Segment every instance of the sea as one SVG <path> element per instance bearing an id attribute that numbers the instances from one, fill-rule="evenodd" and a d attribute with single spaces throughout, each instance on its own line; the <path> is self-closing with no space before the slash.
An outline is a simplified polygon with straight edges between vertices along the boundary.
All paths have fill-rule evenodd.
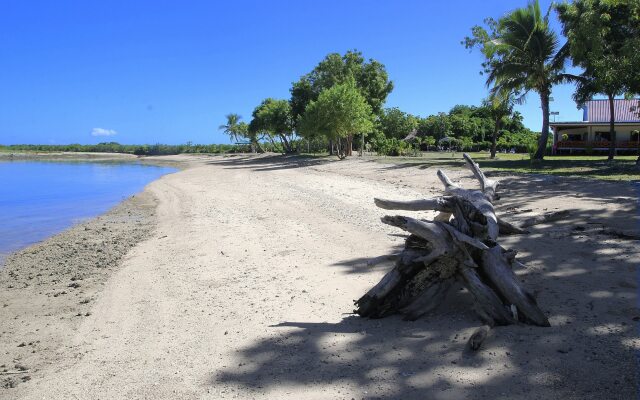
<path id="1" fill-rule="evenodd" d="M 76 224 L 105 212 L 123 200 L 141 191 L 149 183 L 168 173 L 176 172 L 175 168 L 126 162 L 58 162 L 30 161 L 0 161 L 0 266 L 9 254 L 54 235 Z"/>

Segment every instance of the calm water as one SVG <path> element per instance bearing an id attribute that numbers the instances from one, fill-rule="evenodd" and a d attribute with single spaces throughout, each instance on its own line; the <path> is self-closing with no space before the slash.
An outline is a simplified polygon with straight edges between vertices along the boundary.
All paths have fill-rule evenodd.
<path id="1" fill-rule="evenodd" d="M 7 254 L 44 239 L 67 228 L 80 221 L 103 213 L 124 199 L 142 190 L 145 185 L 165 174 L 175 172 L 173 168 L 127 163 L 32 162 L 4 161 L 0 163 L 0 265 Z"/>

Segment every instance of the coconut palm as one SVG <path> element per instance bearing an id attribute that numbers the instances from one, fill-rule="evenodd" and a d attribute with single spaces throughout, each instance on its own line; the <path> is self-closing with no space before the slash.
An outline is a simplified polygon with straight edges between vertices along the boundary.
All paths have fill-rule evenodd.
<path id="1" fill-rule="evenodd" d="M 237 142 L 238 138 L 242 133 L 242 129 L 241 122 L 240 122 L 242 118 L 239 114 L 231 113 L 225 116 L 228 122 L 224 125 L 220 125 L 218 129 L 221 130 L 230 137 L 231 140 Z"/>
<path id="2" fill-rule="evenodd" d="M 493 85 L 492 92 L 517 93 L 517 100 L 523 101 L 526 94 L 533 90 L 539 94 L 543 116 L 542 129 L 535 158 L 542 159 L 547 145 L 549 130 L 549 102 L 553 85 L 567 80 L 563 73 L 566 56 L 568 52 L 567 46 L 560 47 L 557 34 L 549 27 L 549 13 L 542 15 L 538 0 L 533 0 L 525 7 L 513 11 L 497 21 L 488 20 L 491 33 L 479 27 L 473 29 L 474 38 L 467 38 L 466 43 L 467 47 L 480 46 L 487 60 L 483 65 L 488 76 L 486 85 Z"/>
<path id="3" fill-rule="evenodd" d="M 495 158 L 496 153 L 497 139 L 498 134 L 502 128 L 508 121 L 513 112 L 514 105 L 516 100 L 512 92 L 499 92 L 492 95 L 484 101 L 484 105 L 488 110 L 491 117 L 494 123 L 494 128 L 492 133 L 492 137 L 490 155 L 491 159 Z"/>

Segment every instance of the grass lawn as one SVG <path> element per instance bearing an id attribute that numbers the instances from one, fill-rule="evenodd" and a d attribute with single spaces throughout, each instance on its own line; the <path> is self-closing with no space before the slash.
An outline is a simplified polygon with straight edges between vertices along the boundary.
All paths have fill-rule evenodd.
<path id="1" fill-rule="evenodd" d="M 469 153 L 484 170 L 523 173 L 548 174 L 562 176 L 584 177 L 596 179 L 622 181 L 640 181 L 640 169 L 636 168 L 635 163 L 637 156 L 633 155 L 617 156 L 613 162 L 608 162 L 606 156 L 588 156 L 578 155 L 546 156 L 543 161 L 530 161 L 528 154 L 498 154 L 496 159 L 490 160 L 489 153 L 481 152 L 479 153 Z M 385 163 L 419 165 L 426 167 L 464 167 L 464 162 L 462 158 L 462 153 L 428 152 L 419 157 L 382 157 L 376 158 L 376 162 Z"/>

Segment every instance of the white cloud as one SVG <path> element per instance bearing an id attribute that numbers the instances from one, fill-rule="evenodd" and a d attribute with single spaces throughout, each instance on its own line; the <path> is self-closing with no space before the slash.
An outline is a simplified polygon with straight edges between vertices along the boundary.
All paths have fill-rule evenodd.
<path id="1" fill-rule="evenodd" d="M 117 134 L 118 133 L 114 130 L 101 128 L 93 128 L 91 132 L 91 135 L 95 137 L 98 136 L 113 136 Z"/>

